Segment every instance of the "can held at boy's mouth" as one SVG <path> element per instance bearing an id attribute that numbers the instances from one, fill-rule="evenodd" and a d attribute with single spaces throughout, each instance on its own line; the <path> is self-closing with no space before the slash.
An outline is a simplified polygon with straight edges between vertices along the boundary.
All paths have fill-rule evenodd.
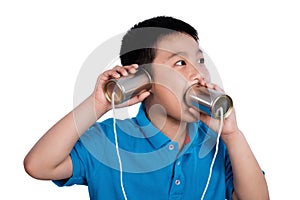
<path id="1" fill-rule="evenodd" d="M 186 104 L 197 109 L 198 111 L 206 114 L 214 118 L 218 119 L 221 117 L 219 112 L 218 110 L 221 106 L 223 109 L 223 117 L 225 118 L 229 116 L 232 110 L 233 106 L 233 102 L 230 96 L 215 90 L 207 88 L 203 86 L 196 84 L 197 85 L 193 85 L 188 88 L 185 94 L 185 100 Z"/>
<path id="2" fill-rule="evenodd" d="M 145 90 L 149 90 L 151 87 L 152 80 L 150 75 L 149 72 L 142 68 L 139 68 L 137 72 L 134 74 L 124 77 L 119 78 L 121 79 L 112 79 L 108 80 L 104 87 L 105 97 L 106 95 L 107 100 L 111 102 L 113 92 L 115 92 L 114 101 L 116 105 L 124 102 L 130 99 L 138 94 L 142 91 Z"/>

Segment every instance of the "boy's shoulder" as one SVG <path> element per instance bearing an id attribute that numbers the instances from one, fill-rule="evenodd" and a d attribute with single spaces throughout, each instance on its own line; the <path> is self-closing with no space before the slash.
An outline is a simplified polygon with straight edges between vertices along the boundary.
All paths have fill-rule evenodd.
<path id="1" fill-rule="evenodd" d="M 96 125 L 99 126 L 103 127 L 112 128 L 114 125 L 115 122 L 117 127 L 118 128 L 122 127 L 135 128 L 139 126 L 139 125 L 137 121 L 136 117 L 132 118 L 120 119 L 109 118 L 104 120 L 100 122 L 96 122 Z"/>

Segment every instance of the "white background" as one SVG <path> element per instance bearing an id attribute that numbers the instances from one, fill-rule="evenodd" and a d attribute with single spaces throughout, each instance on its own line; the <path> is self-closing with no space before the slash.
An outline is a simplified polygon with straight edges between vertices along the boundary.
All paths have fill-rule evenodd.
<path id="1" fill-rule="evenodd" d="M 59 188 L 48 181 L 38 181 L 28 176 L 23 169 L 23 158 L 38 139 L 58 120 L 73 108 L 73 94 L 76 78 L 83 63 L 92 51 L 103 42 L 113 36 L 125 31 L 137 22 L 158 15 L 170 15 L 188 22 L 198 30 L 201 45 L 213 60 L 221 76 L 226 92 L 232 96 L 237 112 L 239 125 L 246 136 L 261 166 L 266 173 L 271 199 L 295 199 L 299 197 L 299 149 L 298 139 L 299 127 L 299 88 L 299 55 L 300 37 L 299 21 L 300 15 L 298 2 L 289 0 L 275 1 L 235 1 L 231 0 L 221 1 L 135 1 L 80 1 L 13 1 L 0 2 L 0 89 L 1 95 L 0 112 L 1 140 L 0 151 L 1 161 L 0 168 L 2 186 L 1 187 L 0 199 L 88 199 L 87 187 L 75 186 L 67 188 Z"/>

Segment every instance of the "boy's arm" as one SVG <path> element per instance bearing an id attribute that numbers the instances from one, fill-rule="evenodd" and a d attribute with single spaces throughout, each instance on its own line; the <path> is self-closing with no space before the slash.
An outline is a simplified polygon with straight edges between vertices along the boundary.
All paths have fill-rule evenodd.
<path id="1" fill-rule="evenodd" d="M 231 162 L 233 174 L 234 188 L 233 199 L 241 199 L 246 200 L 248 199 L 265 200 L 269 199 L 267 184 L 264 176 L 262 171 L 251 150 L 244 136 L 240 130 L 229 135 L 222 136 L 222 138 L 225 143 L 227 147 Z"/>
<path id="2" fill-rule="evenodd" d="M 72 175 L 72 163 L 71 159 L 69 155 L 73 147 L 79 138 L 89 126 L 91 126 L 97 119 L 95 112 L 93 100 L 93 96 L 91 96 L 82 103 L 59 121 L 51 128 L 47 131 L 44 135 L 35 145 L 27 155 L 24 160 L 24 167 L 28 174 L 35 178 L 40 179 L 58 180 L 68 178 Z M 99 109 L 98 117 L 105 113 L 105 109 Z"/>
<path id="3" fill-rule="evenodd" d="M 230 116 L 225 119 L 223 127 L 221 136 L 228 150 L 229 155 L 231 163 L 233 174 L 234 190 L 233 195 L 233 199 L 252 200 L 268 200 L 269 196 L 267 184 L 264 176 L 261 169 L 244 136 L 237 126 L 236 116 L 234 108 L 233 108 Z M 191 108 L 190 111 L 192 113 L 211 128 L 217 132 L 219 125 L 219 121 L 212 118 L 206 115 L 200 115 L 200 117 L 198 112 Z M 218 90 L 224 92 L 224 91 L 217 86 L 209 83 L 207 87 Z"/>
<path id="4" fill-rule="evenodd" d="M 72 149 L 80 136 L 106 112 L 111 109 L 111 105 L 106 99 L 104 93 L 104 85 L 107 80 L 111 78 L 119 78 L 122 76 L 126 76 L 130 73 L 135 73 L 138 65 L 132 65 L 123 67 L 117 66 L 111 70 L 105 72 L 99 76 L 95 89 L 92 95 L 89 97 L 72 111 L 59 121 L 51 128 L 44 135 L 34 146 L 27 155 L 24 160 L 24 166 L 27 173 L 33 177 L 39 179 L 58 180 L 71 177 L 73 168 L 71 159 L 69 155 Z M 127 106 L 144 100 L 149 94 L 149 92 L 144 92 L 133 98 L 126 103 Z"/>
<path id="5" fill-rule="evenodd" d="M 221 136 L 227 148 L 229 155 L 233 174 L 234 190 L 233 195 L 233 199 L 252 200 L 252 199 L 259 200 L 268 200 L 269 196 L 267 184 L 263 173 L 242 132 L 239 129 L 236 122 L 236 117 L 234 109 L 233 110 L 229 117 L 225 119 Z M 213 129 L 217 131 L 219 122 L 207 116 L 201 115 L 200 119 L 207 124 L 214 125 Z"/>

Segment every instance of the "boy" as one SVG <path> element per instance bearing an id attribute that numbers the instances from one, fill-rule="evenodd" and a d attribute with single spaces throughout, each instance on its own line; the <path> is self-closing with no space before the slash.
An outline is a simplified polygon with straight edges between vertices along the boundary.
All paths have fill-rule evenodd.
<path id="1" fill-rule="evenodd" d="M 88 185 L 90 198 L 95 199 L 203 199 L 268 199 L 268 190 L 264 176 L 242 133 L 237 126 L 234 109 L 224 121 L 219 148 L 208 187 L 206 188 L 209 170 L 214 152 L 212 151 L 203 157 L 199 157 L 200 148 L 205 144 L 204 137 L 213 131 L 217 131 L 215 124 L 216 120 L 189 107 L 185 103 L 182 96 L 188 87 L 195 84 L 218 90 L 218 86 L 211 83 L 198 42 L 197 31 L 187 23 L 171 17 L 157 17 L 141 22 L 128 31 L 123 38 L 120 55 L 122 66 L 117 66 L 102 73 L 99 77 L 93 93 L 77 107 L 58 122 L 39 140 L 25 158 L 24 165 L 27 172 L 34 178 L 52 180 L 59 186 L 78 184 Z M 114 119 L 109 119 L 99 123 L 95 123 L 102 115 L 112 108 L 111 104 L 106 98 L 104 92 L 104 85 L 111 77 L 116 79 L 134 74 L 141 67 L 148 67 L 154 82 L 149 91 L 143 91 L 119 107 L 127 106 L 142 102 L 140 109 L 136 117 L 132 119 L 118 120 L 115 125 Z M 112 144 L 116 146 L 115 152 L 110 151 Z"/>

